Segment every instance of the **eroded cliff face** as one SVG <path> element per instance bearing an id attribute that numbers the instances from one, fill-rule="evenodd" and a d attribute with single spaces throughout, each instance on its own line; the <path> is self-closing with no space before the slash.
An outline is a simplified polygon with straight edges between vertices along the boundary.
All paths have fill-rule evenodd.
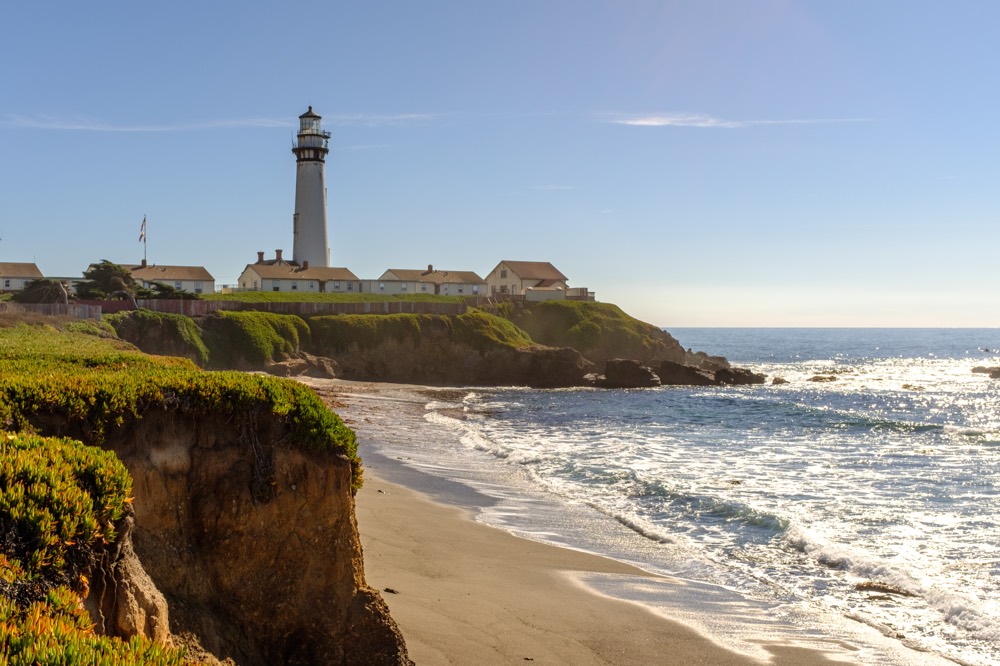
<path id="1" fill-rule="evenodd" d="M 344 352 L 323 351 L 335 359 L 340 369 L 338 376 L 354 380 L 387 381 L 406 383 L 454 385 L 516 385 L 546 388 L 590 385 L 587 374 L 595 372 L 595 366 L 573 349 L 539 347 L 520 349 L 500 346 L 484 351 L 454 341 L 443 335 L 426 335 L 418 339 L 386 340 L 375 346 L 364 347 L 353 344 Z"/>
<path id="2" fill-rule="evenodd" d="M 114 450 L 133 476 L 135 519 L 131 542 L 144 569 L 168 603 L 171 634 L 195 638 L 210 655 L 242 664 L 408 664 L 404 642 L 381 597 L 364 582 L 362 555 L 355 521 L 349 460 L 339 455 L 305 452 L 291 444 L 289 427 L 271 414 L 195 414 L 176 411 L 151 410 L 108 431 L 104 447 Z M 63 422 L 39 420 L 41 429 L 87 441 L 88 435 Z"/>

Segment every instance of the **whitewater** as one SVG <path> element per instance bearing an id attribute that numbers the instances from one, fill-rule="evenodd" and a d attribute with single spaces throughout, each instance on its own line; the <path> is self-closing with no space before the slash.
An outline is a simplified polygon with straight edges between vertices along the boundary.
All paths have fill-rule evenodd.
<path id="1" fill-rule="evenodd" d="M 437 481 L 424 487 L 475 508 L 478 520 L 525 537 L 612 556 L 685 583 L 632 586 L 595 577 L 580 582 L 600 592 L 634 601 L 706 631 L 730 647 L 766 660 L 753 646 L 765 636 L 808 642 L 835 637 L 851 645 L 846 662 L 878 664 L 936 663 L 935 658 L 973 665 L 1000 663 L 1000 381 L 973 369 L 1000 365 L 1000 329 L 672 329 L 682 346 L 727 356 L 733 364 L 768 375 L 767 385 L 742 387 L 664 387 L 638 390 L 482 388 L 435 393 L 424 408 L 424 429 L 400 421 L 361 424 L 359 435 L 378 444 L 377 454 Z M 479 501 L 453 488 L 471 489 Z"/>

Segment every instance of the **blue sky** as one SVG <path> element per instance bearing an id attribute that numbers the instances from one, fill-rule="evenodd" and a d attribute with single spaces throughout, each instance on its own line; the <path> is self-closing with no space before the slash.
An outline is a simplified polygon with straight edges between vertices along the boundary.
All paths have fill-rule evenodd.
<path id="1" fill-rule="evenodd" d="M 390 268 L 435 267 L 487 274 L 500 259 L 551 261 L 571 279 L 646 321 L 668 326 L 1000 326 L 1000 272 L 993 256 L 999 244 L 1000 147 L 998 90 L 1000 2 L 705 0 L 686 2 L 625 0 L 375 1 L 365 2 L 227 2 L 10 4 L 0 24 L 0 261 L 35 261 L 47 276 L 78 276 L 93 260 L 140 261 L 139 225 L 148 216 L 150 262 L 205 265 L 220 283 L 232 283 L 258 250 L 291 252 L 295 164 L 290 148 L 298 116 L 311 104 L 333 135 L 327 169 L 332 263 L 371 279 Z"/>

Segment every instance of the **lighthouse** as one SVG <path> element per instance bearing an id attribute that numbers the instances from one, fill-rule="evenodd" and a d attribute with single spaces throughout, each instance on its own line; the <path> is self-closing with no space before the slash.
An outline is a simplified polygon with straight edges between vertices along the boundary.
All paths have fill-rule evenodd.
<path id="1" fill-rule="evenodd" d="M 292 147 L 297 163 L 294 222 L 293 261 L 300 266 L 325 267 L 330 266 L 330 255 L 327 226 L 327 215 L 325 177 L 325 158 L 329 151 L 330 133 L 322 130 L 321 117 L 309 106 L 308 110 L 299 117 L 300 122 L 296 145 Z"/>

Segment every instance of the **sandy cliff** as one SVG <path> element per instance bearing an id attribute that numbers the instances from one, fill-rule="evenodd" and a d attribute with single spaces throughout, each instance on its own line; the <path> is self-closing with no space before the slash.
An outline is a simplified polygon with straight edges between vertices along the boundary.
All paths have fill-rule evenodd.
<path id="1" fill-rule="evenodd" d="M 160 592 L 168 605 L 171 634 L 201 645 L 212 658 L 232 658 L 237 664 L 408 664 L 404 642 L 381 597 L 365 583 L 351 488 L 351 464 L 340 455 L 307 452 L 290 444 L 290 426 L 271 414 L 196 413 L 151 409 L 110 429 L 103 446 L 116 452 L 134 478 L 135 518 L 131 544 L 123 543 L 124 552 L 133 549 L 155 588 L 127 573 L 135 563 L 117 556 L 97 579 L 108 578 L 107 589 L 96 590 L 92 611 L 110 634 L 128 635 L 137 631 L 162 638 L 165 614 L 155 598 Z M 85 425 L 50 416 L 39 416 L 34 425 L 47 434 L 66 435 L 88 441 Z"/>

